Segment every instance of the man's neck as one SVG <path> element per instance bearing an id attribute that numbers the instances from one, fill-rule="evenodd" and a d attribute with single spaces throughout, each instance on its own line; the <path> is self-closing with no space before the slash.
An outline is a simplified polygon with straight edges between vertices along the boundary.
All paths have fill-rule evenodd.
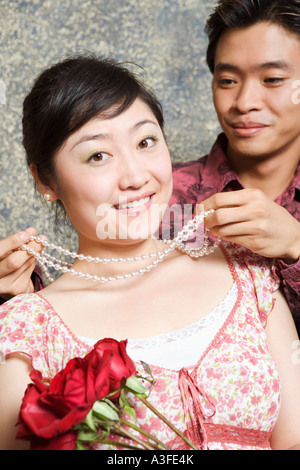
<path id="1" fill-rule="evenodd" d="M 233 168 L 237 174 L 241 182 L 245 188 L 254 188 L 259 189 L 265 193 L 270 199 L 274 200 L 282 194 L 289 186 L 294 176 L 300 161 L 300 157 L 297 159 L 286 156 L 284 159 L 282 155 L 270 157 L 265 159 L 251 158 L 247 158 L 240 156 L 235 156 L 229 152 L 228 152 L 227 156 Z"/>

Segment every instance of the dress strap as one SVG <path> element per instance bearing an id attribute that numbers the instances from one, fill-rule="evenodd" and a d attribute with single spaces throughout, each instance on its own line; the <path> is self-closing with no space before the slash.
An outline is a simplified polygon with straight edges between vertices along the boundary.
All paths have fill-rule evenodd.
<path id="1" fill-rule="evenodd" d="M 180 389 L 183 402 L 183 406 L 187 424 L 187 429 L 186 433 L 188 438 L 200 449 L 207 449 L 208 438 L 204 423 L 205 419 L 208 418 L 203 410 L 201 399 L 205 401 L 209 406 L 211 412 L 209 417 L 212 417 L 215 413 L 215 409 L 214 405 L 204 392 L 202 388 L 200 388 L 187 370 L 184 368 L 179 371 L 179 389 Z"/>
<path id="2" fill-rule="evenodd" d="M 270 448 L 270 432 L 261 431 L 254 429 L 242 428 L 220 424 L 208 423 L 207 419 L 212 418 L 215 413 L 215 405 L 202 388 L 198 385 L 190 374 L 187 369 L 184 368 L 179 371 L 179 388 L 181 393 L 186 423 L 186 430 L 184 433 L 193 444 L 200 450 L 209 450 L 209 444 L 214 443 L 231 444 L 256 447 L 263 449 Z M 168 446 L 177 450 L 188 450 L 189 448 L 178 435 L 174 440 L 168 442 Z"/>

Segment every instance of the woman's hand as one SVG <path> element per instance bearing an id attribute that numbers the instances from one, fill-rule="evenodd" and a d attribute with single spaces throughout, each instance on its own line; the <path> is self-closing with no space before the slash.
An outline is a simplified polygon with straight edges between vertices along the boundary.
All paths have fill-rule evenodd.
<path id="1" fill-rule="evenodd" d="M 7 300 L 16 295 L 24 293 L 29 293 L 34 291 L 34 287 L 31 280 L 31 276 L 36 264 L 35 258 L 24 251 L 18 249 L 25 243 L 27 243 L 31 235 L 37 235 L 37 230 L 33 228 L 29 228 L 22 232 L 14 234 L 0 241 L 0 296 Z M 35 251 L 41 252 L 43 246 L 34 242 L 30 242 L 28 246 L 32 247 Z"/>

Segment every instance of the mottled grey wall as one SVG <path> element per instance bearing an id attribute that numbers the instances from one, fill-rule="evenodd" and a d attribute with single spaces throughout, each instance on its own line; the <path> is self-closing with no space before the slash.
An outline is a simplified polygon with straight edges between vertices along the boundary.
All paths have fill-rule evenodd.
<path id="1" fill-rule="evenodd" d="M 64 235 L 53 228 L 53 218 L 36 196 L 24 162 L 24 155 L 21 143 L 21 124 L 22 102 L 36 75 L 44 68 L 70 53 L 92 51 L 99 55 L 108 55 L 123 60 L 133 61 L 143 66 L 147 73 L 147 81 L 156 91 L 165 108 L 166 132 L 173 161 L 185 161 L 198 158 L 208 151 L 219 130 L 211 99 L 211 77 L 205 62 L 205 53 L 207 40 L 203 30 L 206 18 L 212 12 L 215 0 L 85 0 L 31 0 L 0 0 L 0 112 L 1 118 L 0 145 L 0 238 L 30 226 L 36 226 L 40 232 L 48 235 L 49 239 L 62 243 Z M 76 243 L 73 237 L 70 244 Z"/>

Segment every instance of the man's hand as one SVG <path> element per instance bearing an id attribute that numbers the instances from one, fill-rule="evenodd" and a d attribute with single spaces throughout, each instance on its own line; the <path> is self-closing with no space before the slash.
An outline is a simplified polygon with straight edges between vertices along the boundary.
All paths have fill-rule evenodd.
<path id="1" fill-rule="evenodd" d="M 23 293 L 29 293 L 34 291 L 34 287 L 31 280 L 31 276 L 36 264 L 35 259 L 33 256 L 22 250 L 17 250 L 25 243 L 27 243 L 31 235 L 37 235 L 36 229 L 32 228 L 28 228 L 23 232 L 11 235 L 5 239 L 0 241 L 0 295 L 7 300 L 16 295 Z M 36 251 L 41 252 L 42 250 L 42 245 L 31 241 L 28 245 Z"/>
<path id="2" fill-rule="evenodd" d="M 263 256 L 272 258 L 274 257 L 283 259 L 288 263 L 294 263 L 300 258 L 300 223 L 285 209 L 268 198 L 262 191 L 255 189 L 245 189 L 243 190 L 230 192 L 218 193 L 203 202 L 205 211 L 212 209 L 216 210 L 205 219 L 205 227 L 209 228 L 214 236 L 221 237 L 223 240 L 239 244 Z"/>

